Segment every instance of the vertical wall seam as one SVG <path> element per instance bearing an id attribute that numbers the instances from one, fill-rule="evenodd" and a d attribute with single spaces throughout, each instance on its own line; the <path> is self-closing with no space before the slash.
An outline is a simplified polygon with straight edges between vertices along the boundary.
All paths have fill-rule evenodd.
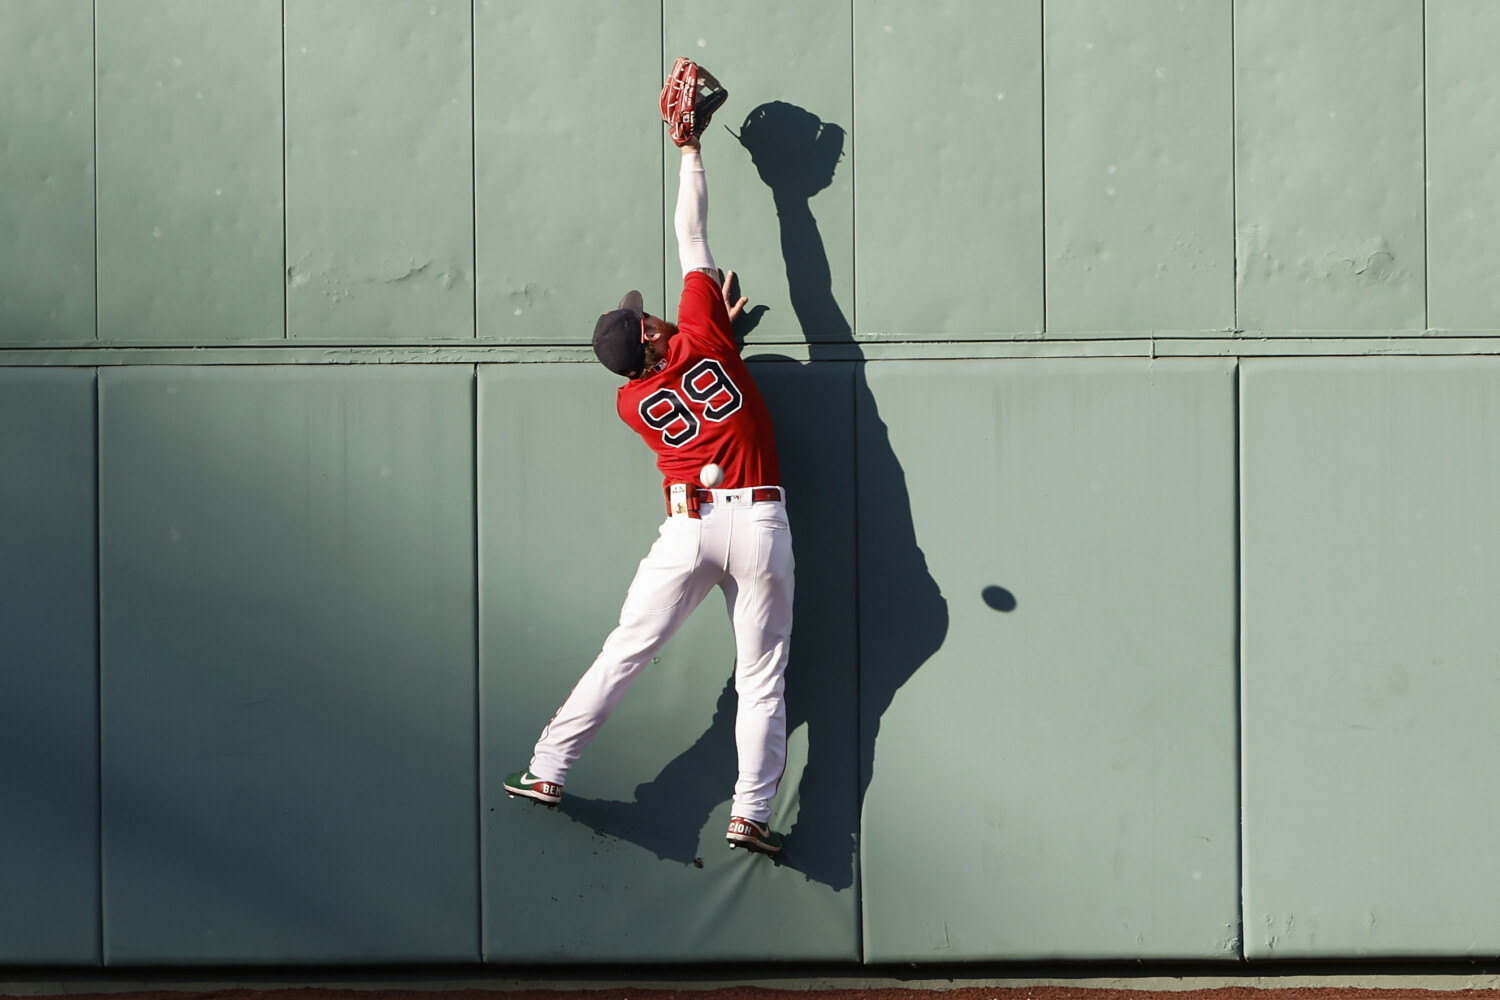
<path id="1" fill-rule="evenodd" d="M 474 630 L 473 677 L 474 706 L 473 723 L 475 785 L 474 789 L 476 872 L 475 900 L 476 914 L 476 954 L 481 964 L 486 960 L 485 893 L 483 714 L 482 693 L 483 633 L 481 572 L 480 437 L 478 373 L 480 365 L 471 365 L 471 473 L 473 541 L 472 562 Z M 473 336 L 478 340 L 479 330 L 477 215 L 478 209 L 477 137 L 477 7 L 470 1 L 471 110 L 471 255 L 473 298 Z"/>
<path id="2" fill-rule="evenodd" d="M 477 16 L 474 0 L 470 0 L 470 68 L 471 130 L 470 134 L 471 150 L 471 264 L 473 308 L 472 323 L 473 336 L 477 340 L 479 336 L 478 267 L 477 227 L 478 201 L 477 178 Z M 475 371 L 477 379 L 477 365 Z"/>
<path id="3" fill-rule="evenodd" d="M 1249 920 L 1246 889 L 1247 857 L 1245 786 L 1245 651 L 1244 603 L 1245 599 L 1244 509 L 1243 396 L 1242 384 L 1244 359 L 1237 358 L 1234 363 L 1233 402 L 1234 507 L 1233 511 L 1235 608 L 1234 618 L 1235 684 L 1236 699 L 1234 720 L 1236 801 L 1238 809 L 1237 833 L 1239 841 L 1237 855 L 1238 866 L 1237 878 L 1239 905 L 1239 960 L 1246 961 Z"/>
<path id="4" fill-rule="evenodd" d="M 1229 5 L 1230 51 L 1229 70 L 1230 74 L 1231 120 L 1230 136 L 1231 150 L 1231 173 L 1230 177 L 1231 193 L 1231 273 L 1232 333 L 1236 335 L 1242 330 L 1238 310 L 1238 282 L 1240 246 L 1238 238 L 1239 213 L 1238 208 L 1238 132 L 1236 2 L 1232 0 Z"/>
<path id="5" fill-rule="evenodd" d="M 282 127 L 282 147 L 281 151 L 282 169 L 283 245 L 283 265 L 281 277 L 281 285 L 283 300 L 283 340 L 290 340 L 289 289 L 288 272 L 290 267 L 289 256 L 289 223 L 287 169 L 288 108 L 287 95 L 287 29 L 286 0 L 282 1 L 281 81 Z"/>
<path id="6" fill-rule="evenodd" d="M 669 315 L 671 309 L 668 287 L 671 264 L 669 257 L 667 212 L 668 200 L 667 191 L 668 177 L 666 143 L 664 135 L 659 130 L 659 172 L 661 200 L 659 214 L 661 229 L 661 279 L 660 283 L 661 301 L 661 312 L 663 316 Z M 659 37 L 658 70 L 659 75 L 665 76 L 666 37 L 665 0 L 659 0 Z M 674 319 L 679 318 L 672 314 Z"/>
<path id="7" fill-rule="evenodd" d="M 94 249 L 95 259 L 94 282 L 94 314 L 95 322 L 94 339 L 96 343 L 100 338 L 99 276 L 101 256 L 99 252 L 99 145 L 98 141 L 99 111 L 98 14 L 98 0 L 93 3 L 92 34 L 91 39 L 93 78 L 91 90 L 92 95 L 93 181 Z"/>
<path id="8" fill-rule="evenodd" d="M 102 503 L 102 407 L 99 368 L 94 367 L 95 468 L 95 601 L 96 647 L 95 652 L 96 744 L 96 762 L 97 770 L 96 799 L 98 932 L 97 937 L 99 966 L 106 963 L 104 832 L 104 793 L 103 646 Z M 92 96 L 94 252 L 95 256 L 94 293 L 95 343 L 100 339 L 99 273 L 100 269 L 99 236 L 99 150 L 98 141 L 99 119 L 98 0 L 93 5 L 91 48 L 93 73 Z"/>
<path id="9" fill-rule="evenodd" d="M 854 728 L 856 756 L 855 781 L 855 840 L 853 882 L 855 897 L 853 910 L 856 959 L 860 964 L 866 963 L 863 872 L 863 799 L 859 790 L 866 787 L 860 741 L 862 725 L 861 664 L 860 530 L 858 426 L 859 420 L 855 378 L 860 376 L 863 362 L 856 360 L 850 370 L 850 380 L 852 481 L 856 487 L 850 499 L 854 529 L 853 565 L 854 617 Z M 856 109 L 856 40 L 857 0 L 850 0 L 850 124 L 851 146 L 854 152 L 851 165 L 851 297 L 850 306 L 851 340 L 858 346 L 858 243 L 857 239 L 859 140 Z"/>
<path id="10" fill-rule="evenodd" d="M 483 789 L 484 785 L 482 682 L 483 632 L 481 576 L 480 433 L 478 375 L 480 366 L 475 364 L 471 366 L 471 463 L 473 546 L 472 554 L 474 630 L 473 685 L 475 701 L 473 720 L 475 771 L 475 787 L 474 792 L 476 848 L 476 926 L 478 937 L 475 950 L 480 962 L 485 961 L 485 917 L 484 902 L 485 870 Z"/>
<path id="11" fill-rule="evenodd" d="M 862 689 L 862 662 L 863 604 L 861 590 L 861 545 L 864 532 L 860 507 L 859 395 L 856 389 L 857 379 L 866 378 L 865 387 L 868 394 L 867 361 L 857 360 L 850 366 L 849 399 L 852 414 L 850 442 L 852 481 L 855 487 L 850 498 L 854 529 L 853 577 L 854 617 L 854 716 L 855 776 L 856 784 L 854 825 L 856 832 L 854 883 L 856 894 L 854 909 L 857 957 L 860 963 L 866 963 L 866 948 L 864 915 L 863 856 L 864 845 L 863 812 L 864 797 L 859 791 L 867 788 L 863 742 L 864 715 Z"/>
<path id="12" fill-rule="evenodd" d="M 104 865 L 104 780 L 103 675 L 103 638 L 102 493 L 102 393 L 99 368 L 93 368 L 94 381 L 95 463 L 94 502 L 95 546 L 95 609 L 96 643 L 95 654 L 96 762 L 97 770 L 96 793 L 97 902 L 98 910 L 97 944 L 100 967 L 106 963 Z"/>
<path id="13" fill-rule="evenodd" d="M 851 295 L 849 306 L 851 337 L 857 340 L 859 329 L 858 264 L 858 167 L 859 161 L 856 98 L 857 93 L 856 32 L 856 0 L 850 0 L 849 6 L 850 98 L 850 114 L 849 131 L 852 154 L 850 168 L 851 221 L 850 276 Z"/>
<path id="14" fill-rule="evenodd" d="M 1040 230 L 1041 272 L 1041 334 L 1044 339 L 1049 329 L 1048 312 L 1048 279 L 1049 273 L 1047 247 L 1047 153 L 1046 130 L 1047 123 L 1046 104 L 1047 53 L 1046 36 L 1046 0 L 1037 0 L 1039 19 L 1039 112 L 1041 157 L 1040 202 L 1041 223 Z"/>
<path id="15" fill-rule="evenodd" d="M 1432 330 L 1430 245 L 1431 239 L 1430 175 L 1428 137 L 1428 105 L 1430 97 L 1427 28 L 1428 21 L 1427 2 L 1423 0 L 1421 13 L 1422 77 L 1422 175 L 1424 219 L 1423 232 L 1424 241 L 1423 254 L 1424 330 Z"/>

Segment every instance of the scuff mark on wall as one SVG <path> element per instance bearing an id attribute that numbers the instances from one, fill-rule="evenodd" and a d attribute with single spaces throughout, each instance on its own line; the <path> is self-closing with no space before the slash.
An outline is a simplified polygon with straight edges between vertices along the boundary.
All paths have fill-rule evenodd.
<path id="1" fill-rule="evenodd" d="M 396 277 L 383 279 L 384 283 L 393 284 L 411 280 L 419 277 L 425 273 L 431 266 L 431 261 L 418 266 L 414 266 L 410 268 L 404 273 Z"/>
<path id="2" fill-rule="evenodd" d="M 342 263 L 329 263 L 324 266 L 317 266 L 305 260 L 288 266 L 286 270 L 286 283 L 289 291 L 298 292 L 316 283 L 324 296 L 335 301 L 348 298 L 353 287 L 359 285 L 411 285 L 429 287 L 436 285 L 447 291 L 464 282 L 465 272 L 463 268 L 445 268 L 437 270 L 440 265 L 431 259 L 421 263 L 413 259 L 398 263 L 391 267 L 363 268 L 355 269 Z"/>
<path id="3" fill-rule="evenodd" d="M 508 292 L 507 297 L 515 303 L 528 307 L 535 305 L 541 299 L 556 294 L 556 289 L 533 282 L 527 282 Z"/>
<path id="4" fill-rule="evenodd" d="M 1239 266 L 1236 273 L 1236 285 L 1242 289 L 1249 282 L 1290 272 L 1305 279 L 1339 285 L 1358 285 L 1389 284 L 1408 279 L 1410 272 L 1397 266 L 1397 256 L 1384 236 L 1354 241 L 1354 245 L 1327 251 L 1315 258 L 1305 255 L 1287 256 L 1279 252 L 1277 238 L 1264 225 L 1243 225 L 1237 236 Z M 1281 239 L 1280 245 L 1296 247 L 1298 240 Z"/>
<path id="5" fill-rule="evenodd" d="M 505 293 L 513 315 L 518 316 L 535 307 L 541 300 L 556 295 L 557 289 L 549 286 L 543 286 L 535 282 L 527 282 Z"/>
<path id="6" fill-rule="evenodd" d="M 1265 932 L 1263 940 L 1263 944 L 1267 952 L 1273 952 L 1276 948 L 1279 942 L 1279 937 L 1276 932 L 1276 924 L 1275 917 L 1269 913 L 1264 916 Z"/>
<path id="7" fill-rule="evenodd" d="M 1328 252 L 1321 259 L 1319 268 L 1323 278 L 1335 280 L 1357 280 L 1368 283 L 1388 281 L 1399 276 L 1395 267 L 1396 257 L 1387 247 L 1384 240 L 1377 239 L 1351 253 Z"/>

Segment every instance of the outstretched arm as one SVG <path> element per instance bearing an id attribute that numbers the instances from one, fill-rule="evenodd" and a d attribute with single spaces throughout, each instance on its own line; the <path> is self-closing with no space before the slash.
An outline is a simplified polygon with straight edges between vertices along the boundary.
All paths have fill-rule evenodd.
<path id="1" fill-rule="evenodd" d="M 697 139 L 693 138 L 682 146 L 678 197 L 674 219 L 681 265 L 684 276 L 695 270 L 703 270 L 717 276 L 718 270 L 708 245 L 707 232 L 708 198 L 706 176 Z"/>
<path id="2" fill-rule="evenodd" d="M 684 276 L 695 270 L 706 271 L 720 284 L 726 308 L 731 322 L 738 318 L 748 300 L 744 297 L 732 298 L 734 271 L 722 272 L 717 266 L 708 245 L 707 234 L 707 220 L 708 204 L 706 176 L 702 161 L 699 141 L 695 136 L 682 147 L 679 192 L 674 221 L 678 244 L 680 262 Z"/>

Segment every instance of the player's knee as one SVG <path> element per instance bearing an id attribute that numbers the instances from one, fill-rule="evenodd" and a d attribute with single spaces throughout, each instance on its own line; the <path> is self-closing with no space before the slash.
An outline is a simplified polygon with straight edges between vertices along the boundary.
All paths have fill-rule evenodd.
<path id="1" fill-rule="evenodd" d="M 628 636 L 612 636 L 606 641 L 600 660 L 599 667 L 616 676 L 631 677 L 641 670 L 656 654 L 663 644 L 659 641 L 644 641 Z"/>
<path id="2" fill-rule="evenodd" d="M 779 673 L 767 676 L 738 676 L 735 683 L 736 693 L 740 704 L 779 704 L 784 700 L 785 678 Z"/>

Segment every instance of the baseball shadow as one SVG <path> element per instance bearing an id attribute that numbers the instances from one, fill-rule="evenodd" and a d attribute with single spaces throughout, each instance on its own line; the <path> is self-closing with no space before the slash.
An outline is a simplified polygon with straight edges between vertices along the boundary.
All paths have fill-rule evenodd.
<path id="1" fill-rule="evenodd" d="M 831 184 L 844 147 L 845 130 L 795 105 L 773 101 L 750 111 L 737 138 L 773 195 L 791 303 L 810 357 L 806 363 L 778 355 L 756 356 L 756 376 L 776 424 L 798 562 L 792 654 L 785 676 L 789 734 L 805 726 L 808 756 L 799 781 L 797 811 L 778 862 L 838 891 L 852 887 L 857 879 L 860 815 L 874 769 L 880 722 L 896 693 L 944 642 L 949 621 L 947 604 L 917 543 L 904 471 L 867 382 L 863 354 L 833 293 L 830 264 L 810 201 Z M 693 863 L 700 832 L 725 795 L 736 769 L 734 737 L 735 695 L 732 676 L 720 695 L 710 727 L 626 803 L 564 797 L 562 811 L 600 832 L 639 844 L 665 860 Z M 810 405 L 809 397 L 826 398 L 839 382 L 854 404 Z M 766 318 L 762 306 L 742 316 L 735 333 L 743 337 Z M 1008 611 L 1015 604 L 1008 591 L 990 606 Z M 856 471 L 857 490 L 838 476 Z"/>

